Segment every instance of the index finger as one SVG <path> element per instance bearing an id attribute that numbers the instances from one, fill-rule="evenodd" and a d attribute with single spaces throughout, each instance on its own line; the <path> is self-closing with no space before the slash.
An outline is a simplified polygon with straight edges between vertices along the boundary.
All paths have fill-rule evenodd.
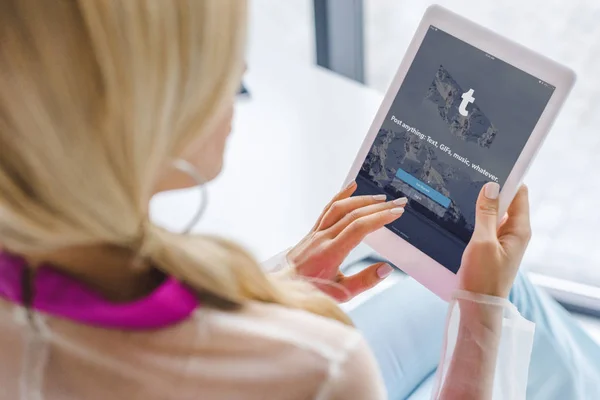
<path id="1" fill-rule="evenodd" d="M 332 241 L 334 246 L 345 254 L 349 252 L 361 243 L 364 238 L 369 234 L 396 220 L 404 213 L 404 207 L 396 207 L 398 208 L 384 210 L 358 218 L 345 227 L 340 234 L 335 237 Z"/>
<path id="2" fill-rule="evenodd" d="M 357 185 L 355 181 L 351 181 L 346 187 L 336 194 L 332 200 L 327 204 L 318 218 L 317 221 L 311 230 L 312 231 L 316 231 L 320 224 L 323 218 L 332 205 L 337 201 L 348 198 L 356 191 Z"/>
<path id="3" fill-rule="evenodd" d="M 381 207 L 386 208 L 395 205 L 384 203 L 387 197 L 384 193 L 379 195 L 370 195 L 356 196 L 336 201 L 331 206 L 322 218 L 317 230 L 321 231 L 326 230 L 348 218 L 351 220 L 357 219 L 353 217 L 363 216 L 366 208 L 367 212 L 370 206 L 381 206 L 379 207 L 375 207 L 375 211 Z M 346 221 L 347 223 L 340 228 L 340 230 L 351 221 Z"/>

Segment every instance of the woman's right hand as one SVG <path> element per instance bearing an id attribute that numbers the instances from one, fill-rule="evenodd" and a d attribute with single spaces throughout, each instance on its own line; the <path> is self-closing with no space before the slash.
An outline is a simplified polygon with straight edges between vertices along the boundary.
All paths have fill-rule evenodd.
<path id="1" fill-rule="evenodd" d="M 376 263 L 351 276 L 346 276 L 340 272 L 340 266 L 349 253 L 369 234 L 398 219 L 403 214 L 407 199 L 403 198 L 386 201 L 386 194 L 357 196 L 351 197 L 357 188 L 356 182 L 352 182 L 332 199 L 326 207 L 309 234 L 288 252 L 287 259 L 293 266 L 296 274 L 308 278 L 321 290 L 340 302 L 344 302 L 373 287 L 391 274 L 393 268 L 385 263 Z"/>
<path id="2" fill-rule="evenodd" d="M 475 229 L 472 238 L 464 252 L 459 273 L 460 289 L 475 293 L 501 297 L 508 297 L 523 256 L 531 235 L 528 193 L 527 187 L 523 184 L 508 209 L 507 214 L 498 228 L 497 224 L 499 201 L 498 203 L 499 187 L 497 183 L 490 182 L 484 185 L 477 200 Z"/>

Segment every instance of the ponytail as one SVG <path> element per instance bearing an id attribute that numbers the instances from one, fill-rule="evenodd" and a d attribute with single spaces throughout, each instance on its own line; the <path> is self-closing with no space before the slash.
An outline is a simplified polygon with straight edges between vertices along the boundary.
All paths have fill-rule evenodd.
<path id="1" fill-rule="evenodd" d="M 203 305 L 229 310 L 237 309 L 249 300 L 278 304 L 288 307 L 303 309 L 316 314 L 336 319 L 347 324 L 351 324 L 350 319 L 337 305 L 333 299 L 319 291 L 311 284 L 291 274 L 285 277 L 266 274 L 252 257 L 238 245 L 228 240 L 209 235 L 182 235 L 170 232 L 153 224 L 147 224 L 145 238 L 141 250 L 141 255 L 147 258 L 148 262 L 163 272 L 180 280 L 190 286 L 197 294 Z"/>

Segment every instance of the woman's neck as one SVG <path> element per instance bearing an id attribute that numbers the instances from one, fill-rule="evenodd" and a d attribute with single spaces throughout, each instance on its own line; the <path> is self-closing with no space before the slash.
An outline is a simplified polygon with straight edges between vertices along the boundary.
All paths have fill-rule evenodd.
<path id="1" fill-rule="evenodd" d="M 130 250 L 106 245 L 95 245 L 66 249 L 42 255 L 32 256 L 24 256 L 31 267 L 35 269 L 43 265 L 50 265 L 54 268 L 73 277 L 96 291 L 109 301 L 116 302 L 128 302 L 144 297 L 153 291 L 164 279 L 164 275 L 153 268 L 134 268 L 134 255 Z"/>

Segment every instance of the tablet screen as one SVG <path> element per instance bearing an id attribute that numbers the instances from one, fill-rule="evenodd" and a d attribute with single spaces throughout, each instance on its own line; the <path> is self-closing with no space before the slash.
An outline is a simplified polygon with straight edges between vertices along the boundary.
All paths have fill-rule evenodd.
<path id="1" fill-rule="evenodd" d="M 388 199 L 406 196 L 410 200 L 403 217 L 387 227 L 394 232 L 453 272 L 457 272 L 464 249 L 471 237 L 475 221 L 475 203 L 481 187 L 489 180 L 504 184 L 554 91 L 553 86 L 431 25 L 413 61 L 357 177 L 358 189 L 354 195 L 387 193 Z"/>

